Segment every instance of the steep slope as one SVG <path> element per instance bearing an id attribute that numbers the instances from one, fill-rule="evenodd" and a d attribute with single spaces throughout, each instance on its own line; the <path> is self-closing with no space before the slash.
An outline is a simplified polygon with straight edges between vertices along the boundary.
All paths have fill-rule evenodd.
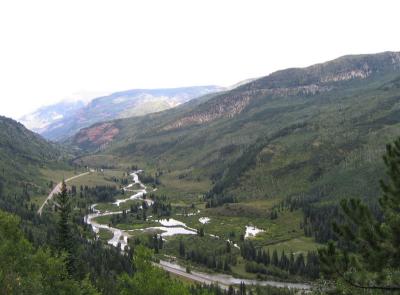
<path id="1" fill-rule="evenodd" d="M 40 176 L 39 169 L 48 166 L 56 165 L 61 162 L 64 155 L 60 148 L 48 142 L 36 134 L 28 130 L 21 124 L 11 119 L 0 116 L 0 184 L 4 190 L 9 191 L 19 190 L 23 188 L 24 184 L 30 184 L 34 186 Z"/>
<path id="2" fill-rule="evenodd" d="M 46 108 L 27 117 L 22 121 L 31 124 L 35 123 L 28 119 L 38 119 L 42 124 L 37 130 L 46 138 L 52 140 L 60 140 L 65 139 L 73 135 L 82 128 L 87 127 L 95 123 L 108 120 L 138 116 L 161 111 L 171 108 L 186 102 L 194 98 L 210 93 L 222 90 L 222 88 L 215 86 L 197 86 L 191 87 L 164 89 L 138 89 L 114 93 L 110 95 L 94 99 L 88 104 L 73 109 L 66 106 L 67 110 L 62 111 L 58 109 L 58 104 L 56 112 L 51 108 Z M 47 112 L 47 118 L 53 118 L 43 122 L 38 114 Z"/>
<path id="3" fill-rule="evenodd" d="M 102 147 L 98 153 L 106 154 L 156 167 L 163 171 L 184 171 L 182 178 L 211 178 L 214 183 L 213 191 L 218 194 L 233 194 L 241 198 L 249 198 L 309 196 L 317 197 L 372 196 L 377 193 L 377 178 L 381 177 L 380 160 L 386 143 L 399 134 L 400 120 L 399 105 L 400 53 L 386 52 L 382 54 L 347 56 L 325 63 L 301 69 L 282 70 L 211 98 L 192 106 L 183 105 L 174 110 L 137 118 L 112 121 L 105 125 L 86 128 L 72 140 L 76 145 L 92 150 Z M 103 141 L 92 140 L 93 133 L 106 137 Z"/>
<path id="4" fill-rule="evenodd" d="M 85 103 L 82 101 L 61 101 L 61 102 L 48 106 L 42 107 L 32 113 L 25 115 L 18 120 L 29 129 L 37 133 L 41 133 L 47 130 L 49 126 L 76 112 L 84 107 Z"/>

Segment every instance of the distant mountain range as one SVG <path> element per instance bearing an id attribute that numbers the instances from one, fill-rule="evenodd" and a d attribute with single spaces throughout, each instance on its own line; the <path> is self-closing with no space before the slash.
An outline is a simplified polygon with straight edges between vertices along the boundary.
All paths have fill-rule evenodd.
<path id="1" fill-rule="evenodd" d="M 160 113 L 96 124 L 80 131 L 69 141 L 84 152 L 113 157 L 119 161 L 150 165 L 162 171 L 170 171 L 186 177 L 212 179 L 213 191 L 245 198 L 272 196 L 286 197 L 301 196 L 317 199 L 332 197 L 337 198 L 350 196 L 371 197 L 378 195 L 378 178 L 383 177 L 381 156 L 384 152 L 385 144 L 400 134 L 400 52 L 386 52 L 378 54 L 345 56 L 332 61 L 303 68 L 293 68 L 279 71 L 240 86 L 234 89 L 211 95 Z"/>
<path id="2" fill-rule="evenodd" d="M 213 86 L 196 86 L 190 87 L 163 89 L 139 89 L 117 92 L 110 95 L 96 98 L 87 104 L 82 101 L 65 101 L 49 106 L 43 107 L 32 113 L 22 117 L 19 121 L 30 129 L 40 134 L 48 139 L 58 141 L 69 137 L 73 135 L 81 129 L 89 126 L 97 122 L 143 115 L 168 109 L 189 101 L 194 98 L 223 90 L 223 87 Z"/>
<path id="3" fill-rule="evenodd" d="M 55 104 L 47 106 L 42 107 L 38 109 L 32 113 L 25 115 L 18 120 L 28 128 L 33 131 L 40 134 L 51 128 L 50 126 L 56 122 L 61 121 L 72 114 L 76 113 L 87 105 L 82 101 L 71 101 L 65 100 Z"/>

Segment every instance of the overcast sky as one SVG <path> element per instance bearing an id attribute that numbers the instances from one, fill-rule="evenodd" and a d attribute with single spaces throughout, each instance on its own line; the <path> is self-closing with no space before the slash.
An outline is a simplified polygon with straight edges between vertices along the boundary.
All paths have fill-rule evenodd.
<path id="1" fill-rule="evenodd" d="M 228 0 L 134 1 L 69 0 L 63 1 L 1 0 L 0 5 L 0 114 L 16 118 L 41 106 L 65 99 L 96 96 L 104 93 L 137 88 L 154 88 L 212 84 L 227 86 L 248 78 L 262 76 L 279 69 L 309 65 L 347 54 L 370 53 L 385 51 L 400 51 L 399 24 L 400 1 L 323 0 L 307 1 Z"/>

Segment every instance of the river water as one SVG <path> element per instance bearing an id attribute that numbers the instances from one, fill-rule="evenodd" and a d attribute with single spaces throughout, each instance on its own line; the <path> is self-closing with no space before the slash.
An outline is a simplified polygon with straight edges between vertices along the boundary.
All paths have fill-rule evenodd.
<path id="1" fill-rule="evenodd" d="M 306 290 L 310 289 L 310 285 L 298 283 L 290 283 L 274 281 L 264 281 L 244 279 L 235 278 L 230 275 L 214 273 L 210 274 L 196 271 L 192 271 L 191 274 L 186 274 L 185 269 L 179 265 L 173 262 L 164 261 L 160 261 L 160 266 L 167 271 L 179 274 L 200 282 L 209 283 L 218 283 L 227 286 L 234 284 L 239 284 L 243 282 L 248 285 L 254 285 L 283 287 Z M 94 232 L 98 234 L 100 229 L 104 229 L 110 231 L 113 235 L 112 239 L 108 240 L 108 244 L 118 247 L 123 251 L 128 244 L 128 239 L 131 235 L 130 233 L 136 230 L 122 230 L 106 224 L 101 224 L 96 221 L 97 217 L 119 214 L 123 211 L 102 211 L 96 208 L 97 204 L 90 205 L 91 213 L 85 216 L 84 220 L 87 224 L 91 225 Z M 197 234 L 196 230 L 189 227 L 182 222 L 171 218 L 158 220 L 161 226 L 155 227 L 149 227 L 145 229 L 139 229 L 142 231 L 162 231 L 161 236 L 166 237 L 181 234 Z M 153 203 L 152 199 L 143 198 L 147 192 L 147 188 L 139 179 L 138 174 L 143 171 L 139 170 L 131 173 L 132 183 L 123 188 L 126 193 L 134 193 L 125 199 L 119 199 L 112 204 L 117 206 L 130 200 L 144 200 L 150 207 Z M 204 223 L 209 222 L 210 219 L 203 219 L 199 222 Z M 131 189 L 138 186 L 139 190 Z M 253 231 L 257 231 L 254 227 Z"/>

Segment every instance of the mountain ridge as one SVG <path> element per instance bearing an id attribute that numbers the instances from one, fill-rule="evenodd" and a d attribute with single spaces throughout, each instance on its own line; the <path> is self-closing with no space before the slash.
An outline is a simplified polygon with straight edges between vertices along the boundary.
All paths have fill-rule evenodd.
<path id="1" fill-rule="evenodd" d="M 207 86 L 198 86 L 174 88 L 146 89 L 135 89 L 117 92 L 92 99 L 89 103 L 84 103 L 80 101 L 73 102 L 65 101 L 46 107 L 42 107 L 36 111 L 21 118 L 21 122 L 28 126 L 48 139 L 59 141 L 71 136 L 81 129 L 95 123 L 108 120 L 137 116 L 159 111 L 171 108 L 195 98 L 209 93 L 223 90 L 223 88 L 218 86 L 211 85 Z"/>
<path id="2" fill-rule="evenodd" d="M 6 117 L 0 116 L 0 165 L 2 172 L 0 175 L 0 181 L 4 187 L 11 191 L 20 189 L 23 187 L 20 182 L 27 183 L 37 183 L 40 175 L 38 170 L 45 166 L 60 165 L 65 165 L 67 154 L 61 147 L 47 141 L 37 134 L 27 129 L 20 123 L 12 119 Z"/>
<path id="3" fill-rule="evenodd" d="M 165 171 L 192 171 L 188 174 L 212 180 L 215 193 L 227 193 L 242 197 L 261 197 L 267 195 L 278 195 L 282 197 L 310 194 L 314 191 L 326 190 L 326 195 L 342 196 L 351 191 L 357 196 L 372 196 L 378 189 L 370 179 L 379 175 L 380 155 L 386 142 L 390 141 L 399 128 L 400 118 L 396 114 L 399 101 L 398 90 L 398 80 L 400 76 L 400 53 L 387 52 L 374 55 L 347 56 L 323 64 L 300 69 L 283 70 L 214 96 L 191 107 L 183 106 L 148 116 L 110 121 L 112 128 L 118 129 L 118 133 L 100 146 L 84 140 L 77 144 L 76 137 L 70 141 L 90 153 L 96 150 L 98 155 L 105 154 L 138 162 Z M 360 184 L 352 186 L 342 177 L 350 173 Z M 365 168 L 364 179 L 354 175 L 357 164 Z M 90 132 L 90 127 L 84 131 Z"/>

